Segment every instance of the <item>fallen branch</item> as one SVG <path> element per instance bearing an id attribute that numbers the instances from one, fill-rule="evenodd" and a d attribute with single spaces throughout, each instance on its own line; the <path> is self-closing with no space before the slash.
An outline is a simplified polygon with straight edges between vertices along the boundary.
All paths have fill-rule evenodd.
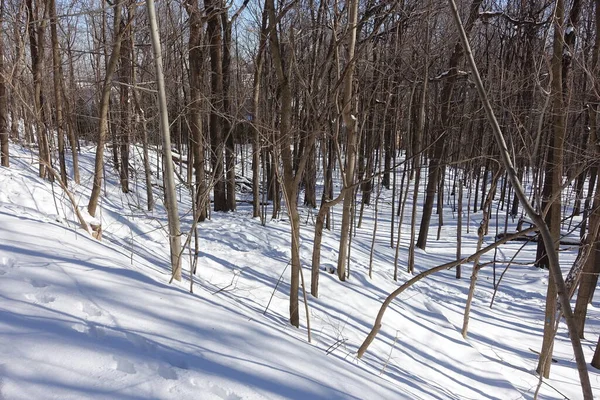
<path id="1" fill-rule="evenodd" d="M 494 137 L 499 149 L 501 158 L 515 193 L 529 218 L 538 228 L 543 239 L 548 259 L 549 273 L 556 286 L 556 291 L 559 298 L 567 325 L 580 380 L 582 393 L 585 400 L 592 400 L 593 396 L 590 379 L 580 338 L 575 323 L 571 306 L 559 262 L 558 253 L 555 249 L 552 234 L 542 215 L 537 213 L 527 198 L 521 182 L 518 177 L 506 142 L 489 100 L 470 47 L 469 40 L 464 29 L 455 0 L 449 0 L 452 15 L 458 29 L 460 38 L 475 82 L 478 93 L 488 120 L 491 126 Z M 554 196 L 561 196 L 558 191 Z"/>
<path id="2" fill-rule="evenodd" d="M 89 233 L 89 234 L 99 240 L 99 235 L 97 238 L 89 225 L 85 220 L 79 209 L 74 197 L 72 193 L 68 189 L 66 185 L 61 179 L 60 175 L 53 167 L 46 163 L 44 163 L 47 169 L 54 177 L 69 199 L 73 208 L 75 214 L 81 227 Z"/>
<path id="3" fill-rule="evenodd" d="M 440 265 L 420 273 L 402 285 L 388 296 L 382 305 L 379 311 L 371 331 L 360 347 L 357 356 L 360 360 L 378 333 L 382 325 L 382 320 L 385 312 L 388 307 L 395 298 L 407 289 L 424 278 L 435 273 L 452 268 L 477 259 L 484 254 L 513 239 L 520 236 L 526 235 L 531 232 L 533 232 L 538 228 L 532 227 L 507 236 L 478 251 L 467 257 Z"/>

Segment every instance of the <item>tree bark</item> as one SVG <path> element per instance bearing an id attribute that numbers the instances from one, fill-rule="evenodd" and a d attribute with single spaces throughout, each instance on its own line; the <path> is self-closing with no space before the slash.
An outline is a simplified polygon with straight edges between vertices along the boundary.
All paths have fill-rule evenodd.
<path id="1" fill-rule="evenodd" d="M 450 120 L 452 108 L 452 95 L 458 75 L 458 67 L 464 55 L 464 51 L 460 43 L 456 43 L 452 54 L 449 61 L 448 75 L 443 84 L 441 96 L 441 124 L 442 130 L 434 145 L 433 155 L 430 159 L 425 199 L 417 243 L 416 246 L 422 249 L 426 248 L 427 240 L 435 196 L 436 189 L 440 178 L 441 160 L 446 143 L 446 139 L 450 128 Z M 472 0 L 468 18 L 464 28 L 468 38 L 475 23 L 479 17 L 479 9 L 483 0 Z"/>
<path id="2" fill-rule="evenodd" d="M 120 149 L 120 180 L 123 193 L 129 193 L 129 156 L 130 138 L 132 134 L 131 123 L 131 100 L 132 70 L 133 42 L 132 29 L 130 24 L 125 25 L 123 21 L 121 27 L 124 37 L 120 54 L 120 69 L 119 73 L 120 87 L 120 105 L 121 111 L 118 128 L 119 132 L 118 136 Z"/>
<path id="3" fill-rule="evenodd" d="M 343 198 L 343 205 L 339 251 L 337 265 L 337 270 L 338 276 L 341 281 L 345 281 L 346 277 L 346 266 L 351 218 L 352 204 L 354 200 L 353 194 L 354 190 L 352 186 L 354 180 L 354 176 L 357 152 L 357 124 L 356 117 L 352 115 L 354 94 L 353 93 L 353 79 L 355 63 L 355 53 L 357 29 L 358 0 L 349 0 L 348 5 L 348 52 L 347 56 L 348 64 L 346 68 L 343 85 L 343 102 L 342 115 L 344 123 L 347 143 L 346 150 L 346 158 L 344 188 L 342 188 Z"/>
<path id="4" fill-rule="evenodd" d="M 3 34 L 0 33 L 0 165 L 4 167 L 9 167 L 9 143 L 8 116 L 8 104 L 6 82 L 4 67 L 4 55 L 5 51 L 4 47 Z M 0 5 L 0 27 L 4 27 L 5 0 L 1 0 Z"/>
<path id="5" fill-rule="evenodd" d="M 223 124 L 223 114 L 224 110 L 223 97 L 223 50 L 220 18 L 219 13 L 224 12 L 221 7 L 221 0 L 205 0 L 205 4 L 207 16 L 207 32 L 209 43 L 209 49 L 211 72 L 210 78 L 211 84 L 211 109 L 209 119 L 209 123 L 211 147 L 211 161 L 213 170 L 214 194 L 214 211 L 228 211 L 226 184 L 224 177 L 223 153 L 224 149 Z"/>
<path id="6" fill-rule="evenodd" d="M 193 193 L 198 193 L 196 200 L 196 218 L 200 221 L 204 221 L 207 216 L 207 209 L 208 191 L 206 183 L 205 170 L 205 141 L 203 133 L 202 114 L 202 76 L 203 60 L 204 54 L 202 50 L 203 40 L 203 22 L 201 12 L 197 0 L 187 0 L 185 3 L 186 10 L 190 18 L 189 22 L 190 30 L 188 46 L 189 54 L 189 77 L 191 104 L 189 108 L 191 136 L 195 182 L 196 189 Z"/>
<path id="7" fill-rule="evenodd" d="M 565 131 L 565 111 L 563 85 L 563 61 L 564 39 L 563 34 L 564 0 L 557 0 L 555 11 L 552 65 L 552 83 L 551 92 L 553 109 L 552 118 L 553 131 L 552 146 L 548 155 L 542 205 L 542 209 L 551 201 L 551 197 L 555 197 L 550 206 L 546 219 L 552 238 L 551 242 L 545 243 L 546 239 L 538 243 L 538 249 L 542 245 L 543 252 L 538 251 L 538 267 L 548 268 L 548 259 L 545 255 L 548 247 L 552 247 L 557 256 L 560 237 L 562 203 L 560 193 L 562 189 L 563 163 L 563 154 Z M 557 288 L 554 282 L 556 277 L 550 273 L 548 284 L 544 322 L 544 330 L 543 341 L 537 371 L 545 377 L 549 377 L 552 360 L 552 352 L 555 333 L 555 327 L 557 308 Z M 539 254 L 544 255 L 540 260 Z"/>
<path id="8" fill-rule="evenodd" d="M 229 20 L 227 9 L 223 9 L 221 16 L 221 21 L 223 29 L 223 46 L 222 61 L 223 83 L 223 108 L 224 112 L 223 125 L 223 133 L 225 141 L 225 150 L 227 205 L 228 211 L 235 211 L 236 207 L 236 182 L 235 159 L 235 144 L 232 126 L 230 119 L 232 117 L 230 96 L 231 66 L 232 27 L 233 20 Z"/>
<path id="9" fill-rule="evenodd" d="M 34 90 L 34 104 L 33 108 L 34 116 L 34 122 L 38 138 L 39 158 L 39 174 L 41 178 L 45 178 L 49 175 L 46 170 L 46 166 L 51 164 L 50 153 L 47 135 L 47 127 L 45 123 L 44 104 L 45 104 L 42 89 L 42 74 L 44 55 L 44 38 L 46 23 L 46 17 L 39 20 L 38 3 L 34 4 L 32 0 L 26 0 L 26 5 L 28 12 L 28 27 L 30 46 L 30 53 L 32 69 Z M 47 9 L 45 6 L 44 17 L 47 13 Z"/>
<path id="10" fill-rule="evenodd" d="M 158 104 L 160 120 L 160 128 L 163 145 L 165 194 L 166 206 L 168 215 L 169 237 L 171 260 L 172 275 L 175 280 L 181 280 L 181 235 L 175 184 L 170 135 L 167 103 L 162 61 L 161 47 L 155 9 L 154 0 L 147 0 L 146 4 L 147 8 L 154 59 L 158 92 Z"/>
<path id="11" fill-rule="evenodd" d="M 253 119 L 252 157 L 252 168 L 253 208 L 253 218 L 257 217 L 261 218 L 260 195 L 260 155 L 262 151 L 260 133 L 260 125 L 259 104 L 261 84 L 261 77 L 264 60 L 263 55 L 267 37 L 267 14 L 263 13 L 261 25 L 260 37 L 258 51 L 256 56 L 253 85 L 252 103 Z M 267 188 L 262 189 L 267 191 Z"/>
<path id="12" fill-rule="evenodd" d="M 117 0 L 114 9 L 114 18 L 113 25 L 114 31 L 113 48 L 106 68 L 105 77 L 103 81 L 102 91 L 99 114 L 99 124 L 97 144 L 94 166 L 94 175 L 92 192 L 88 204 L 88 212 L 91 216 L 95 216 L 101 191 L 104 163 L 104 148 L 109 128 L 109 105 L 112 86 L 112 79 L 118 63 L 123 34 L 120 32 L 121 20 L 122 0 Z"/>

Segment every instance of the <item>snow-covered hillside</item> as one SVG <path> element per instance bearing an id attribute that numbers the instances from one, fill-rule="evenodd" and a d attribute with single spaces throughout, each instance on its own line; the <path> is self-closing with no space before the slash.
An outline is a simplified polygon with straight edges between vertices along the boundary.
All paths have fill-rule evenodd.
<path id="1" fill-rule="evenodd" d="M 169 285 L 168 245 L 164 229 L 166 218 L 161 201 L 154 212 L 144 212 L 144 189 L 123 196 L 110 171 L 101 207 L 103 239 L 100 243 L 78 228 L 69 205 L 59 186 L 37 178 L 35 157 L 17 146 L 11 148 L 12 167 L 0 169 L 0 399 L 279 399 L 532 399 L 538 382 L 535 370 L 541 340 L 547 274 L 530 266 L 514 265 L 505 275 L 492 307 L 493 282 L 502 273 L 499 266 L 495 278 L 491 267 L 482 268 L 474 302 L 467 341 L 460 334 L 471 266 L 463 266 L 463 279 L 456 280 L 451 270 L 424 280 L 401 295 L 388 310 L 380 334 L 361 361 L 354 354 L 369 331 L 382 300 L 399 285 L 392 280 L 394 250 L 388 244 L 390 192 L 382 191 L 372 280 L 367 275 L 373 228 L 373 206 L 365 210 L 365 219 L 352 243 L 350 279 L 345 284 L 323 271 L 319 299 L 308 296 L 313 341 L 308 344 L 304 311 L 301 306 L 302 329 L 287 324 L 288 292 L 289 227 L 285 218 L 262 226 L 242 203 L 237 213 L 213 213 L 211 220 L 199 226 L 200 254 L 193 294 L 189 292 L 189 262 L 182 282 Z M 580 398 L 581 392 L 566 329 L 561 325 L 556 342 L 551 379 L 541 384 L 540 399 Z M 439 241 L 431 239 L 427 252 L 417 252 L 416 272 L 454 259 L 456 228 L 450 208 Z M 584 345 L 585 355 L 590 360 L 600 331 L 600 310 L 596 301 L 591 307 Z M 307 283 L 314 227 L 312 211 L 303 210 L 302 255 Z M 83 184 L 73 189 L 81 208 L 86 204 L 94 151 L 86 147 L 81 157 Z M 337 255 L 337 234 L 325 233 L 322 265 L 334 265 Z M 464 236 L 463 254 L 474 252 L 479 215 L 473 215 L 470 233 Z M 187 192 L 181 187 L 182 230 L 188 230 L 191 222 Z M 497 256 L 508 260 L 523 243 L 505 245 Z M 405 270 L 409 228 L 407 224 L 401 247 L 401 271 Z M 593 391 L 600 394 L 600 374 L 590 366 Z M 533 260 L 534 245 L 521 252 L 522 261 Z M 565 269 L 575 256 L 573 251 L 564 253 Z M 411 277 L 402 271 L 400 283 Z"/>

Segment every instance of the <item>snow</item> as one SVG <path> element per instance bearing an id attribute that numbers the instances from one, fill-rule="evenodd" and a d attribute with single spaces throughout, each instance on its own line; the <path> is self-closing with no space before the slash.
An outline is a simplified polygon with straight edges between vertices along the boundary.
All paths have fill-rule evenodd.
<path id="1" fill-rule="evenodd" d="M 565 32 L 566 35 L 570 35 L 574 33 L 575 30 L 574 29 L 573 25 L 568 25 L 568 26 Z"/>
<path id="2" fill-rule="evenodd" d="M 107 166 L 106 196 L 102 198 L 98 218 L 103 224 L 103 242 L 96 241 L 78 227 L 69 203 L 59 187 L 37 177 L 35 159 L 28 151 L 11 145 L 12 168 L 0 168 L 0 399 L 76 399 L 87 398 L 151 399 L 532 399 L 539 379 L 534 373 L 538 357 L 528 349 L 540 350 L 547 274 L 525 264 L 510 267 L 490 309 L 493 286 L 505 265 L 482 268 L 475 295 L 467 341 L 460 334 L 471 266 L 463 266 L 463 279 L 455 280 L 453 269 L 425 279 L 403 293 L 387 310 L 380 334 L 360 361 L 354 354 L 370 330 L 381 303 L 399 284 L 392 280 L 394 251 L 388 244 L 391 192 L 383 189 L 372 279 L 367 274 L 373 224 L 373 207 L 366 207 L 364 221 L 352 243 L 351 276 L 345 284 L 338 281 L 336 275 L 321 271 L 319 299 L 309 298 L 313 342 L 308 344 L 304 308 L 301 304 L 301 329 L 294 328 L 287 323 L 289 283 L 289 226 L 285 215 L 264 225 L 251 217 L 251 206 L 241 202 L 236 213 L 212 213 L 212 220 L 199 224 L 200 252 L 193 294 L 189 293 L 189 264 L 185 255 L 183 282 L 169 285 L 168 248 L 165 226 L 166 214 L 159 198 L 155 212 L 144 212 L 145 190 L 134 186 L 143 182 L 142 171 L 129 195 L 122 194 L 111 166 Z M 556 343 L 551 378 L 541 386 L 540 399 L 581 398 L 581 392 L 566 329 L 561 323 Z M 434 224 L 426 251 L 416 253 L 417 273 L 454 258 L 456 229 L 451 207 L 447 205 L 442 237 L 436 242 Z M 81 156 L 82 186 L 70 186 L 82 210 L 87 203 L 95 149 L 85 146 Z M 301 255 L 309 283 L 314 211 L 302 209 Z M 587 360 L 591 359 L 600 328 L 600 312 L 596 299 L 591 306 L 584 347 Z M 336 231 L 323 233 L 322 266 L 331 270 L 337 259 L 337 235 Z M 480 213 L 471 215 L 470 234 L 463 233 L 463 254 L 474 252 Z M 399 283 L 411 278 L 405 271 L 409 224 L 403 225 Z M 179 186 L 183 232 L 191 226 L 188 195 Z M 497 253 L 500 260 L 509 260 L 523 243 L 510 243 Z M 589 367 L 594 392 L 600 392 L 600 373 Z M 520 255 L 523 264 L 535 256 L 535 246 L 529 245 Z M 576 258 L 573 250 L 564 252 L 565 268 Z M 340 206 L 334 210 L 334 224 L 339 222 Z M 493 241 L 494 228 L 486 240 Z"/>
<path id="3" fill-rule="evenodd" d="M 447 70 L 443 72 L 434 77 L 433 80 L 440 80 L 447 77 L 450 73 L 450 70 Z M 461 77 L 467 76 L 468 74 L 468 72 L 460 70 L 457 70 L 456 72 L 456 76 Z"/>

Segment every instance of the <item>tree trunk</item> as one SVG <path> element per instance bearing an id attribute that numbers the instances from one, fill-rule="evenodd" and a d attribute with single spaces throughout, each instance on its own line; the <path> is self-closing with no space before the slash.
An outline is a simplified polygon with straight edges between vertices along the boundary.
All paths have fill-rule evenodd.
<path id="1" fill-rule="evenodd" d="M 346 150 L 346 158 L 344 186 L 342 189 L 343 197 L 343 206 L 339 250 L 337 265 L 337 270 L 338 276 L 341 281 L 345 281 L 346 277 L 346 261 L 348 250 L 349 235 L 351 219 L 352 204 L 354 200 L 353 196 L 354 190 L 352 186 L 354 179 L 354 174 L 357 152 L 357 124 L 356 117 L 352 115 L 354 94 L 353 93 L 353 76 L 355 64 L 354 60 L 357 31 L 358 0 L 349 0 L 348 5 L 348 52 L 347 56 L 348 64 L 346 68 L 343 85 L 343 102 L 342 115 L 344 123 L 347 143 Z"/>
<path id="2" fill-rule="evenodd" d="M 4 54 L 5 52 L 4 47 L 3 34 L 0 34 L 0 165 L 4 167 L 9 167 L 9 145 L 8 114 L 7 88 L 4 67 Z M 5 0 L 0 0 L 0 27 L 4 27 Z"/>
<path id="3" fill-rule="evenodd" d="M 31 59 L 34 89 L 34 105 L 33 109 L 34 115 L 34 122 L 38 138 L 39 158 L 39 174 L 41 178 L 45 178 L 49 175 L 46 170 L 51 161 L 46 129 L 44 111 L 44 99 L 42 89 L 42 74 L 44 55 L 44 40 L 45 28 L 47 19 L 43 18 L 39 21 L 38 3 L 34 4 L 32 0 L 26 0 L 26 4 L 28 12 L 28 28 L 30 44 L 30 55 Z M 48 14 L 45 6 L 44 17 Z"/>
<path id="4" fill-rule="evenodd" d="M 171 150 L 171 145 L 165 84 L 164 79 L 160 41 L 155 9 L 154 0 L 147 0 L 147 9 L 154 59 L 158 92 L 158 104 L 160 120 L 160 128 L 163 145 L 163 149 L 165 193 L 166 206 L 168 215 L 169 237 L 171 259 L 172 277 L 176 280 L 181 280 L 181 235 L 175 184 L 173 162 Z"/>
<path id="5" fill-rule="evenodd" d="M 75 105 L 71 98 L 66 94 L 68 93 L 66 88 L 65 79 L 61 79 L 63 99 L 67 113 L 66 121 L 67 123 L 67 134 L 72 155 L 73 169 L 73 178 L 76 184 L 80 184 L 79 155 L 78 142 L 76 132 L 76 117 L 74 109 Z M 70 66 L 69 71 L 69 80 L 72 86 L 75 87 L 75 82 L 72 51 L 70 41 L 67 46 L 67 58 L 68 56 Z M 62 72 L 60 77 L 63 77 Z"/>
<path id="6" fill-rule="evenodd" d="M 132 29 L 130 24 L 125 25 L 122 21 L 121 26 L 124 37 L 120 54 L 120 70 L 119 77 L 121 84 L 119 88 L 120 94 L 120 107 L 121 111 L 118 128 L 119 132 L 118 136 L 120 144 L 120 182 L 123 193 L 129 193 L 129 152 L 130 138 L 132 133 L 131 124 L 131 101 L 132 69 L 133 42 Z"/>
<path id="7" fill-rule="evenodd" d="M 253 196 L 253 218 L 261 217 L 260 196 L 260 155 L 262 151 L 259 124 L 260 124 L 259 105 L 261 82 L 260 82 L 264 60 L 263 55 L 267 37 L 266 33 L 267 25 L 267 14 L 263 13 L 261 25 L 261 31 L 258 51 L 256 56 L 253 85 L 253 102 L 252 106 L 253 116 L 253 120 L 252 165 L 253 176 L 252 180 Z M 263 190 L 267 190 L 265 187 Z"/>
<path id="8" fill-rule="evenodd" d="M 449 61 L 448 75 L 444 82 L 441 94 L 441 120 L 442 130 L 434 145 L 433 154 L 430 160 L 426 193 L 418 239 L 416 246 L 422 249 L 426 249 L 427 240 L 436 190 L 440 176 L 441 162 L 446 140 L 450 126 L 450 119 L 452 108 L 452 94 L 458 75 L 458 68 L 464 54 L 463 48 L 461 47 L 460 43 L 456 43 L 452 54 Z M 472 0 L 470 8 L 469 16 L 465 25 L 465 32 L 469 35 L 476 21 L 479 17 L 479 9 L 483 0 Z"/>
<path id="9" fill-rule="evenodd" d="M 221 21 L 223 28 L 223 48 L 222 61 L 223 83 L 223 107 L 225 115 L 223 119 L 223 134 L 225 139 L 226 163 L 226 180 L 227 202 L 227 209 L 233 212 L 236 208 L 236 182 L 235 159 L 235 144 L 232 126 L 230 119 L 232 116 L 230 100 L 231 60 L 232 32 L 232 23 L 229 19 L 227 10 L 225 8 L 221 14 Z"/>
<path id="10" fill-rule="evenodd" d="M 551 201 L 550 208 L 545 218 L 552 236 L 552 243 L 547 243 L 544 250 L 551 246 L 558 255 L 561 221 L 561 198 L 563 163 L 563 153 L 565 130 L 565 109 L 562 77 L 563 73 L 563 34 L 564 0 L 557 0 L 555 12 L 552 66 L 552 85 L 551 92 L 553 109 L 552 120 L 553 131 L 552 146 L 548 154 L 542 208 Z M 552 360 L 552 355 L 557 307 L 557 289 L 554 281 L 555 277 L 551 274 L 549 278 L 547 291 L 543 341 L 537 371 L 545 377 L 549 377 Z M 544 253 L 542 260 L 538 259 L 538 267 L 549 268 L 548 257 Z M 538 246 L 544 246 L 543 241 L 539 241 Z M 549 198 L 556 197 L 553 201 Z"/>
<path id="11" fill-rule="evenodd" d="M 457 215 L 458 213 L 457 222 L 457 237 L 456 258 L 460 260 L 462 253 L 462 237 L 463 215 L 463 179 L 461 178 L 458 185 L 458 206 Z M 461 267 L 459 264 L 456 268 L 456 278 L 459 279 L 461 278 Z"/>
<path id="12" fill-rule="evenodd" d="M 600 369 L 600 336 L 599 336 L 597 345 L 591 362 L 591 365 L 597 369 Z"/>
<path id="13" fill-rule="evenodd" d="M 204 221 L 207 216 L 207 212 L 208 190 L 206 185 L 205 168 L 205 156 L 202 118 L 201 114 L 202 110 L 202 75 L 203 59 L 204 55 L 202 51 L 203 39 L 203 22 L 202 15 L 197 0 L 186 0 L 185 6 L 190 19 L 189 22 L 190 30 L 188 46 L 189 54 L 189 79 L 191 103 L 189 107 L 191 139 L 192 146 L 194 177 L 195 175 L 195 189 L 193 192 L 198 195 L 195 202 L 196 208 L 195 212 L 196 218 L 200 221 Z M 191 168 L 190 164 L 187 168 Z"/>
<path id="14" fill-rule="evenodd" d="M 114 32 L 113 46 L 109 61 L 107 65 L 105 76 L 103 83 L 99 114 L 99 124 L 97 146 L 94 167 L 94 175 L 92 191 L 88 205 L 88 213 L 95 217 L 101 190 L 104 164 L 104 147 L 109 129 L 109 115 L 108 117 L 110 96 L 112 87 L 112 78 L 115 71 L 119 57 L 121 47 L 122 35 L 120 31 L 122 0 L 117 0 L 114 10 L 114 20 L 113 24 Z"/>
<path id="15" fill-rule="evenodd" d="M 209 41 L 209 49 L 211 73 L 210 75 L 211 87 L 211 109 L 209 119 L 209 123 L 211 147 L 211 160 L 213 171 L 214 193 L 214 211 L 228 211 L 226 184 L 224 177 L 223 152 L 224 148 L 223 125 L 223 114 L 224 110 L 223 97 L 223 50 L 220 18 L 219 13 L 224 11 L 221 8 L 221 0 L 205 0 L 206 14 L 208 15 L 207 28 L 207 33 Z"/>
<path id="16" fill-rule="evenodd" d="M 294 169 L 292 152 L 291 148 L 292 140 L 290 132 L 292 98 L 288 78 L 284 69 L 277 28 L 274 0 L 265 0 L 265 10 L 268 16 L 269 23 L 271 51 L 281 91 L 280 96 L 281 105 L 279 123 L 279 131 L 276 142 L 280 142 L 281 159 L 284 173 L 283 182 L 286 198 L 287 210 L 290 218 L 291 232 L 291 268 L 290 291 L 290 303 L 289 308 L 290 322 L 294 327 L 299 327 L 298 293 L 299 287 L 300 264 L 299 247 L 299 217 L 297 209 L 297 182 L 294 176 Z"/>
<path id="17" fill-rule="evenodd" d="M 56 5 L 55 0 L 48 0 L 47 8 L 49 8 L 51 35 L 51 39 L 53 66 L 53 77 L 56 118 L 56 133 L 58 140 L 59 163 L 60 167 L 60 176 L 63 183 L 67 184 L 67 175 L 65 157 L 64 123 L 63 112 L 62 86 L 61 82 L 63 78 L 61 65 L 62 61 L 60 56 L 57 29 L 58 20 L 56 16 Z"/>

